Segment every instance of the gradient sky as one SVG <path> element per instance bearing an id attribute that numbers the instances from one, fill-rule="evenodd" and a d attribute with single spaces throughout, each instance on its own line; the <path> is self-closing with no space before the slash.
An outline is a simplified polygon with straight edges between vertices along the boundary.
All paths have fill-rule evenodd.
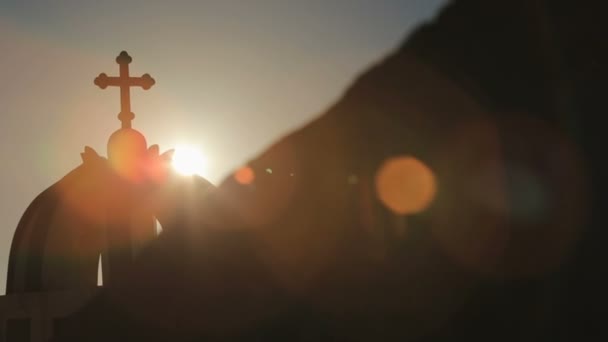
<path id="1" fill-rule="evenodd" d="M 119 91 L 113 87 L 102 91 L 93 84 L 93 79 L 101 72 L 117 76 L 118 66 L 113 60 L 122 49 L 132 55 L 131 74 L 137 76 L 149 72 L 156 80 L 156 84 L 150 91 L 132 90 L 132 109 L 137 116 L 132 126 L 145 134 L 149 144 L 158 143 L 162 152 L 178 144 L 193 144 L 206 155 L 209 163 L 206 177 L 216 184 L 232 170 L 256 155 L 278 138 L 313 119 L 338 98 L 355 76 L 396 47 L 416 25 L 431 18 L 445 1 L 433 0 L 253 1 L 103 1 L 81 0 L 53 1 L 0 0 L 0 158 L 2 165 L 0 176 L 0 293 L 4 293 L 6 271 L 11 240 L 19 218 L 35 196 L 80 164 L 80 154 L 86 144 L 105 156 L 107 137 L 121 126 L 115 115 L 119 112 Z"/>

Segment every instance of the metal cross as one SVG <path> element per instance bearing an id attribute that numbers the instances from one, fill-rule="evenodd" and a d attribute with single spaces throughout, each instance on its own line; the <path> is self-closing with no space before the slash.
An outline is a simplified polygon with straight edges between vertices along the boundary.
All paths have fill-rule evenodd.
<path id="1" fill-rule="evenodd" d="M 121 111 L 118 116 L 118 117 L 122 124 L 122 128 L 131 128 L 131 122 L 135 116 L 131 111 L 130 104 L 130 87 L 139 86 L 146 90 L 155 84 L 155 80 L 147 73 L 139 77 L 129 77 L 129 64 L 131 63 L 132 59 L 126 51 L 122 51 L 116 59 L 116 61 L 120 67 L 119 77 L 109 77 L 104 72 L 94 79 L 94 84 L 104 89 L 108 86 L 116 86 L 120 87 Z"/>

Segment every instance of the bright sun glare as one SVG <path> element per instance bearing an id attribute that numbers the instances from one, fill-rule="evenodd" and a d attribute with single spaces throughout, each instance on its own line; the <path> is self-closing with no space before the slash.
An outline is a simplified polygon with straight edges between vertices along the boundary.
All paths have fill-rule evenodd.
<path id="1" fill-rule="evenodd" d="M 207 165 L 207 161 L 201 151 L 191 146 L 185 145 L 180 145 L 175 148 L 172 160 L 172 167 L 179 173 L 185 175 L 195 175 L 204 176 Z"/>

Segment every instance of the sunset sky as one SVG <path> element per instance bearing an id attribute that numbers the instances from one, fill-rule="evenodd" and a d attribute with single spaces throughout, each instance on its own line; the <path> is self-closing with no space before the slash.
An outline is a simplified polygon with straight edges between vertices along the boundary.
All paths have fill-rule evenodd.
<path id="1" fill-rule="evenodd" d="M 437 0 L 247 1 L 101 1 L 84 0 L 50 1 L 0 0 L 0 158 L 2 165 L 0 176 L 0 293 L 4 293 L 6 271 L 11 240 L 20 216 L 35 196 L 81 163 L 80 154 L 86 144 L 105 156 L 107 138 L 121 125 L 116 116 L 119 111 L 119 91 L 113 87 L 101 91 L 92 81 L 102 71 L 111 76 L 119 74 L 114 59 L 121 50 L 127 50 L 132 57 L 131 74 L 135 76 L 150 72 L 157 84 L 149 90 L 134 89 L 132 93 L 133 127 L 145 134 L 149 144 L 159 144 L 162 151 L 180 145 L 186 145 L 199 151 L 207 160 L 204 176 L 215 183 L 260 152 L 278 138 L 313 119 L 338 98 L 355 76 L 396 47 L 416 25 L 431 18 L 444 1 Z"/>

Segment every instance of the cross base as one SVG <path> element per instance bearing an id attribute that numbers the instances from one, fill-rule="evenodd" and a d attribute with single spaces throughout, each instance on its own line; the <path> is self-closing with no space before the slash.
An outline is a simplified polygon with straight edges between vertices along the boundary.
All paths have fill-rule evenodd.
<path id="1" fill-rule="evenodd" d="M 117 117 L 121 121 L 122 125 L 122 128 L 131 128 L 131 121 L 135 118 L 135 114 L 132 112 L 120 112 Z"/>

